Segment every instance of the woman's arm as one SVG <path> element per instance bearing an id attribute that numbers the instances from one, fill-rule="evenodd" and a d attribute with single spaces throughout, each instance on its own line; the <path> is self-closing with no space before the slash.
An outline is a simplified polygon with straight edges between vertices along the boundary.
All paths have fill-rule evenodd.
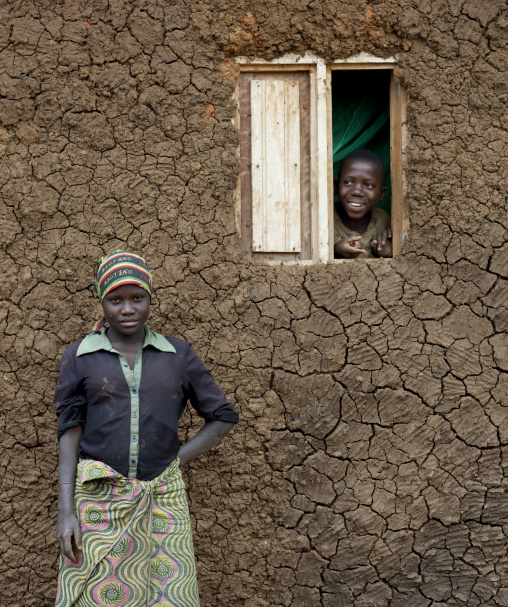
<path id="1" fill-rule="evenodd" d="M 218 445 L 235 424 L 233 423 L 215 420 L 203 424 L 205 425 L 197 432 L 195 436 L 183 445 L 181 447 L 178 454 L 180 461 L 180 465 L 185 465 L 199 456 Z"/>
<path id="2" fill-rule="evenodd" d="M 67 429 L 60 439 L 59 446 L 59 463 L 58 467 L 59 478 L 58 516 L 55 534 L 58 540 L 61 553 L 72 562 L 77 562 L 77 558 L 74 553 L 72 543 L 73 537 L 77 549 L 81 551 L 81 533 L 79 523 L 74 513 L 74 495 L 79 446 L 83 433 L 81 424 Z"/>

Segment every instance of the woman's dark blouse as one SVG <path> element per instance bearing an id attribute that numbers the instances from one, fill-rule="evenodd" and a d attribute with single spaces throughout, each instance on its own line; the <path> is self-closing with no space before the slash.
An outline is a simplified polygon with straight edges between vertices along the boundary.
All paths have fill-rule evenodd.
<path id="1" fill-rule="evenodd" d="M 54 398 L 54 404 L 59 420 L 58 439 L 69 428 L 82 424 L 84 430 L 79 453 L 80 458 L 103 461 L 124 476 L 132 476 L 133 469 L 138 480 L 150 480 L 156 477 L 176 458 L 180 445 L 178 437 L 178 421 L 188 400 L 205 421 L 217 420 L 236 423 L 239 416 L 189 343 L 176 338 L 167 338 L 147 329 L 145 341 L 132 375 L 124 357 L 114 350 L 105 334 L 92 335 L 69 346 L 62 356 L 59 379 Z"/>

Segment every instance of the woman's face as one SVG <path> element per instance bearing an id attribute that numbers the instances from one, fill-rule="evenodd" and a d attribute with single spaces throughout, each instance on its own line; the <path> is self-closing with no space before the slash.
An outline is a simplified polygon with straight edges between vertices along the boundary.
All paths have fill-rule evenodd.
<path id="1" fill-rule="evenodd" d="M 149 315 L 150 303 L 150 294 L 143 288 L 133 284 L 126 284 L 118 287 L 107 294 L 102 301 L 103 312 L 106 320 L 109 324 L 110 328 L 124 336 L 133 336 L 142 331 Z"/>

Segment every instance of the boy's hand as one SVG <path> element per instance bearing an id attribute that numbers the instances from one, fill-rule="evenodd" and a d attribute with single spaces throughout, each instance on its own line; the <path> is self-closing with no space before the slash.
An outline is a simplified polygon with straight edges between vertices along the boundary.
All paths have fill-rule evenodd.
<path id="1" fill-rule="evenodd" d="M 387 229 L 383 233 L 373 237 L 371 243 L 371 249 L 374 256 L 379 257 L 392 257 L 392 233 L 390 229 Z"/>
<path id="2" fill-rule="evenodd" d="M 335 243 L 334 248 L 334 254 L 335 258 L 344 258 L 349 259 L 358 257 L 361 254 L 367 253 L 367 251 L 361 248 L 360 241 L 363 236 L 348 236 Z"/>

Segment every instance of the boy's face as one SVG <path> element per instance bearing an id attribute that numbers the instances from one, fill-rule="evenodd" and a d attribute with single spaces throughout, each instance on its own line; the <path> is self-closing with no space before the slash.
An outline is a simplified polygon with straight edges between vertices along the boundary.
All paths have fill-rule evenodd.
<path id="1" fill-rule="evenodd" d="M 386 192 L 386 187 L 383 187 L 383 175 L 381 169 L 367 161 L 363 160 L 352 160 L 343 163 L 336 185 L 336 189 L 339 199 L 339 203 L 346 213 L 352 219 L 360 219 L 370 212 L 384 196 Z"/>

